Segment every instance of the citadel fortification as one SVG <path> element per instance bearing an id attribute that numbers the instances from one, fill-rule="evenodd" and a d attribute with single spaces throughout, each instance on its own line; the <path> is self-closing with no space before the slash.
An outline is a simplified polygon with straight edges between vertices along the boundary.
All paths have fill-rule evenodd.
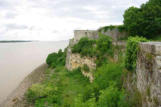
<path id="1" fill-rule="evenodd" d="M 156 105 L 161 105 L 161 42 L 148 42 L 144 43 L 141 43 L 139 44 L 140 50 L 137 56 L 137 62 L 136 73 L 133 73 L 133 77 L 135 77 L 131 79 L 136 82 L 132 85 L 136 85 L 133 87 L 136 87 L 141 94 L 143 107 L 156 107 Z M 69 46 L 67 50 L 66 67 L 66 68 L 70 70 L 74 69 L 78 67 L 82 67 L 85 64 L 87 64 L 91 70 L 96 68 L 95 59 L 95 58 L 86 57 L 82 57 L 78 54 L 75 54 L 71 52 L 71 47 L 75 44 L 83 37 L 88 37 L 91 39 L 97 39 L 98 37 L 98 33 L 100 33 L 96 30 L 75 30 L 74 33 L 74 38 L 70 40 L 70 42 Z M 102 31 L 102 33 L 111 37 L 112 37 L 113 41 L 118 41 L 120 37 L 126 37 L 128 33 L 124 32 L 119 32 L 118 29 L 113 29 L 112 31 L 108 30 L 105 32 Z M 82 74 L 88 77 L 92 83 L 93 80 L 93 78 L 92 74 L 82 72 Z M 128 83 L 130 88 L 132 84 L 130 83 Z M 123 45 L 120 43 L 116 44 L 119 45 Z M 115 44 L 115 43 L 116 42 L 112 43 Z"/>

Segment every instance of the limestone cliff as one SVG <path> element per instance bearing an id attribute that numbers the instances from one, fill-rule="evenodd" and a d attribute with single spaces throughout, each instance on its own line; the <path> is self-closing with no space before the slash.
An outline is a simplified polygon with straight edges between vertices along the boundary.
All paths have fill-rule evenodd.
<path id="1" fill-rule="evenodd" d="M 131 91 L 138 90 L 141 95 L 141 99 L 142 105 L 144 107 L 160 107 L 161 105 L 161 42 L 147 42 L 145 43 L 140 43 L 139 45 L 140 49 L 138 55 L 137 61 L 136 74 L 135 72 L 130 76 L 131 75 L 127 75 L 127 76 L 124 83 L 126 88 Z M 72 70 L 76 68 L 81 67 L 85 64 L 92 70 L 96 69 L 95 58 L 87 57 L 81 57 L 80 54 L 75 54 L 71 52 L 71 47 L 79 41 L 81 37 L 87 36 L 88 37 L 91 39 L 96 39 L 98 38 L 98 34 L 97 31 L 90 31 L 84 30 L 82 31 L 75 31 L 75 35 L 73 39 L 71 40 L 67 50 L 66 65 L 67 69 Z M 112 31 L 103 32 L 103 33 L 113 37 L 114 40 L 113 45 L 118 45 L 122 47 L 121 51 L 125 51 L 125 47 L 126 47 L 125 43 L 124 43 L 117 41 L 118 42 L 114 41 L 119 39 L 117 38 L 123 37 L 127 34 L 125 33 L 117 33 L 119 32 L 115 29 Z M 93 80 L 93 74 L 92 76 L 91 72 L 87 73 L 83 71 L 82 70 L 82 74 L 90 78 L 91 83 Z M 118 58 L 119 50 L 118 52 L 117 50 L 116 55 L 114 55 L 114 59 L 118 60 L 117 56 Z"/>
<path id="2" fill-rule="evenodd" d="M 67 49 L 66 65 L 66 68 L 71 71 L 71 70 L 75 69 L 79 67 L 84 67 L 82 66 L 86 64 L 89 67 L 90 71 L 94 70 L 95 68 L 96 70 L 95 58 L 87 57 L 81 57 L 81 55 L 80 54 L 72 53 L 71 48 L 74 44 L 75 44 L 83 37 L 87 37 L 91 39 L 96 39 L 98 38 L 98 34 L 97 31 L 91 30 L 75 30 L 74 33 L 74 38 L 70 40 L 69 45 Z M 82 70 L 82 74 L 87 77 L 88 77 L 91 82 L 93 81 L 93 76 L 91 72 L 87 72 L 83 71 Z"/>
<path id="3" fill-rule="evenodd" d="M 68 70 L 72 70 L 77 68 L 80 67 L 84 67 L 82 66 L 86 64 L 89 68 L 91 71 L 96 69 L 95 58 L 87 57 L 81 57 L 80 54 L 76 54 L 72 53 L 70 48 L 68 48 L 67 53 L 66 63 L 66 67 Z M 90 82 L 94 81 L 93 80 L 93 74 L 90 72 L 81 71 L 83 72 L 81 73 L 85 76 L 89 78 Z"/>

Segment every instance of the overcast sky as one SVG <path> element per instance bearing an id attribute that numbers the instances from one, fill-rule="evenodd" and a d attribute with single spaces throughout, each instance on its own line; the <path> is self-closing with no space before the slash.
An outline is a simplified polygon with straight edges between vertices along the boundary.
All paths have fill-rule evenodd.
<path id="1" fill-rule="evenodd" d="M 50 40 L 52 41 L 65 40 L 69 39 L 73 37 L 73 30 L 80 29 L 97 29 L 102 26 L 114 24 L 114 25 L 118 24 L 122 24 L 123 20 L 123 16 L 122 16 L 125 10 L 126 9 L 131 6 L 135 6 L 139 7 L 142 3 L 144 3 L 149 0 L 0 0 L 0 40 L 44 40 L 42 41 Z"/>

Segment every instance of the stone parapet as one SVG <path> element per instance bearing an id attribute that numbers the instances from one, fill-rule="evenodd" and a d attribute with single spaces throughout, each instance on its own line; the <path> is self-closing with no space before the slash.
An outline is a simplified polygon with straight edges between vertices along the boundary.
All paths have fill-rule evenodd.
<path id="1" fill-rule="evenodd" d="M 140 49 L 138 54 L 137 63 L 136 73 L 137 75 L 137 87 L 140 92 L 142 96 L 142 101 L 143 107 L 160 107 L 161 105 L 161 42 L 147 42 L 143 43 L 140 43 L 139 46 Z"/>

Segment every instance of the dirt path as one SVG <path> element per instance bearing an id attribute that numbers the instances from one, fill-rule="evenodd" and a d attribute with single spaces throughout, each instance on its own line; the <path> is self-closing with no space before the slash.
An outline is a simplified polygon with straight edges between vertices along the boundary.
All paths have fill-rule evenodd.
<path id="1" fill-rule="evenodd" d="M 34 83 L 36 83 L 42 81 L 44 76 L 44 73 L 47 68 L 47 64 L 43 64 L 41 65 L 33 71 L 26 77 L 25 78 L 19 85 L 7 98 L 0 106 L 1 107 L 12 107 L 14 106 L 24 98 L 24 94 L 30 86 Z M 19 107 L 23 107 L 21 106 L 16 106 Z"/>

